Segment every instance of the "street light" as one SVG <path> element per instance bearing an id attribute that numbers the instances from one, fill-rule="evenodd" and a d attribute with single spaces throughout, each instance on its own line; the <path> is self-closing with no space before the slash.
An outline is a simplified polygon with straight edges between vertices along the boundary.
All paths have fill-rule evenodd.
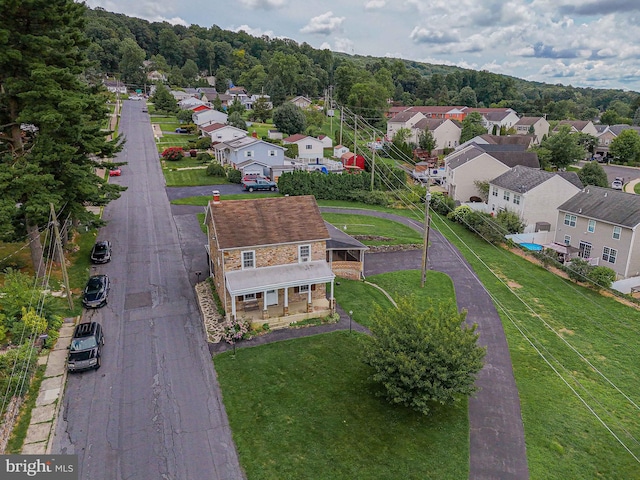
<path id="1" fill-rule="evenodd" d="M 350 334 L 352 330 L 352 318 L 353 312 L 351 309 L 349 312 L 349 330 Z"/>

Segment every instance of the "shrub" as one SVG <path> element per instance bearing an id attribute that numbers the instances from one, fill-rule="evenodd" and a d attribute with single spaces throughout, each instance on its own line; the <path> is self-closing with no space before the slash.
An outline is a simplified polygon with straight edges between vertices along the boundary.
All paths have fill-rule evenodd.
<path id="1" fill-rule="evenodd" d="M 184 153 L 182 147 L 169 147 L 162 152 L 162 156 L 165 160 L 172 161 L 179 161 L 184 157 Z"/>
<path id="2" fill-rule="evenodd" d="M 195 143 L 195 147 L 198 149 L 202 150 L 206 150 L 210 148 L 211 146 L 211 138 L 209 137 L 200 137 Z"/>
<path id="3" fill-rule="evenodd" d="M 227 174 L 226 170 L 223 166 L 218 163 L 212 163 L 207 166 L 206 173 L 209 176 L 225 177 Z"/>
<path id="4" fill-rule="evenodd" d="M 577 282 L 587 280 L 590 270 L 593 268 L 588 262 L 581 258 L 573 258 L 565 268 L 565 270 L 569 276 L 570 279 Z"/>
<path id="5" fill-rule="evenodd" d="M 596 288 L 609 288 L 616 278 L 616 274 L 614 270 L 608 267 L 604 266 L 595 266 L 587 273 L 587 277 L 589 281 L 593 283 Z"/>
<path id="6" fill-rule="evenodd" d="M 448 218 L 458 223 L 462 224 L 466 224 L 466 216 L 472 211 L 471 208 L 465 205 L 460 205 L 462 206 L 457 207 L 452 211 L 447 214 Z"/>
<path id="7" fill-rule="evenodd" d="M 196 160 L 201 163 L 208 163 L 212 161 L 212 157 L 209 153 L 203 152 L 197 154 Z"/>
<path id="8" fill-rule="evenodd" d="M 434 192 L 431 197 L 430 204 L 430 208 L 436 212 L 442 215 L 447 215 L 455 209 L 455 203 L 454 199 L 450 197 L 439 192 Z"/>
<path id="9" fill-rule="evenodd" d="M 227 179 L 232 183 L 240 184 L 242 180 L 242 174 L 240 170 L 232 169 L 227 172 Z"/>

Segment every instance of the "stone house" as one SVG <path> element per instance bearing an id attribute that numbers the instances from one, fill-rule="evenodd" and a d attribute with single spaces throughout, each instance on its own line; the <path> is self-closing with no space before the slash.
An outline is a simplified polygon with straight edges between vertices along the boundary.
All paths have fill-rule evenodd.
<path id="1" fill-rule="evenodd" d="M 259 326 L 268 322 L 271 328 L 286 327 L 292 322 L 310 318 L 327 316 L 335 311 L 334 290 L 334 275 L 327 260 L 327 242 L 330 236 L 313 196 L 276 197 L 246 200 L 229 200 L 221 202 L 216 194 L 206 209 L 205 221 L 207 232 L 210 272 L 218 295 L 228 318 L 245 319 Z"/>

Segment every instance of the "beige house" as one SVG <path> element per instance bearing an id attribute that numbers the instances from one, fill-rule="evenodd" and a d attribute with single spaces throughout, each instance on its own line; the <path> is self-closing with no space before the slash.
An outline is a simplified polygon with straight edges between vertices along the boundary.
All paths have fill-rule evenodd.
<path id="1" fill-rule="evenodd" d="M 413 111 L 404 111 L 397 114 L 387 122 L 387 131 L 386 136 L 388 140 L 392 140 L 396 133 L 401 129 L 407 129 L 412 130 L 419 121 L 427 118 L 422 113 Z"/>
<path id="2" fill-rule="evenodd" d="M 518 151 L 496 152 L 487 152 L 475 145 L 470 145 L 448 155 L 445 159 L 445 171 L 443 181 L 443 186 L 450 197 L 459 202 L 468 202 L 473 197 L 480 197 L 480 192 L 475 182 L 488 182 L 508 171 L 512 166 L 523 165 L 539 169 L 539 162 L 536 153 Z"/>
<path id="3" fill-rule="evenodd" d="M 605 266 L 614 270 L 620 279 L 640 276 L 640 217 L 640 196 L 633 194 L 600 187 L 588 186 L 558 207 L 558 212 L 555 242 L 579 248 L 579 256 L 587 260 L 592 264 Z"/>
<path id="4" fill-rule="evenodd" d="M 459 145 L 461 133 L 461 126 L 458 122 L 448 119 L 425 118 L 421 119 L 411 127 L 411 132 L 410 141 L 417 144 L 422 133 L 427 130 L 431 131 L 437 146 L 430 154 L 435 155 L 443 153 L 444 149 L 451 148 L 455 148 Z"/>
<path id="5" fill-rule="evenodd" d="M 566 125 L 570 126 L 572 132 L 576 132 L 588 134 L 595 136 L 598 136 L 598 131 L 591 121 L 583 121 L 565 120 L 561 120 L 553 130 L 554 133 L 557 132 L 562 125 Z"/>
<path id="6" fill-rule="evenodd" d="M 303 109 L 308 108 L 311 106 L 312 102 L 310 99 L 304 96 L 297 96 L 290 100 L 290 102 Z"/>
<path id="7" fill-rule="evenodd" d="M 550 172 L 521 165 L 517 165 L 506 172 L 490 181 L 488 203 L 491 211 L 496 213 L 505 210 L 518 214 L 525 225 L 524 233 L 531 233 L 542 230 L 547 226 L 555 226 L 558 206 L 562 204 L 581 190 L 583 186 L 575 172 Z"/>
<path id="8" fill-rule="evenodd" d="M 243 318 L 257 325 L 269 323 L 272 329 L 287 326 L 292 322 L 310 318 L 326 316 L 334 311 L 334 275 L 327 260 L 327 242 L 330 237 L 314 197 L 310 196 L 277 197 L 247 200 L 229 200 L 222 202 L 215 196 L 207 207 L 205 219 L 207 231 L 210 272 L 227 318 Z"/>
<path id="9" fill-rule="evenodd" d="M 606 158 L 609 154 L 609 147 L 612 141 L 623 131 L 628 129 L 632 129 L 640 133 L 640 127 L 623 124 L 616 125 L 596 125 L 595 127 L 598 132 L 597 137 L 598 143 L 593 153 L 599 155 Z"/>
<path id="10" fill-rule="evenodd" d="M 550 123 L 543 117 L 521 117 L 515 125 L 516 134 L 521 135 L 534 135 L 534 144 L 539 145 L 543 138 L 549 135 Z"/>

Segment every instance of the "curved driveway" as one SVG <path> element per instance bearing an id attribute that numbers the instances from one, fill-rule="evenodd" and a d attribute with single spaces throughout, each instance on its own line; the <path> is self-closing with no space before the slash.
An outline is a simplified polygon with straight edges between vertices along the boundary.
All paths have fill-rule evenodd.
<path id="1" fill-rule="evenodd" d="M 478 392 L 469 402 L 470 442 L 470 479 L 528 479 L 528 470 L 525 444 L 519 397 L 513 374 L 509 351 L 501 321 L 489 295 L 465 259 L 439 232 L 432 230 L 430 236 L 428 268 L 442 272 L 450 276 L 453 280 L 458 308 L 468 310 L 467 321 L 478 325 L 479 343 L 487 348 L 484 367 L 479 374 L 476 381 Z M 407 269 L 422 269 L 422 251 L 416 251 L 368 254 L 365 261 L 365 274 L 369 275 Z M 389 219 L 406 225 L 422 233 L 422 224 L 408 218 L 387 213 L 368 210 L 321 207 L 322 212 L 359 214 Z"/>

